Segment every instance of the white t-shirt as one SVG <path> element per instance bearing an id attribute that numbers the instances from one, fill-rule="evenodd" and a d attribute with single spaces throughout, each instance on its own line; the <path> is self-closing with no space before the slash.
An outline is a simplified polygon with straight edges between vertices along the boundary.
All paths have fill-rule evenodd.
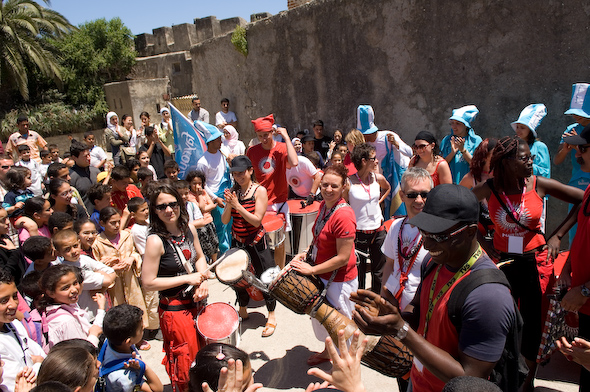
<path id="1" fill-rule="evenodd" d="M 289 169 L 287 169 L 286 174 L 287 181 L 294 193 L 301 197 L 306 197 L 309 195 L 312 188 L 315 174 L 319 171 L 308 158 L 302 156 L 298 156 L 298 165 Z"/>
<path id="2" fill-rule="evenodd" d="M 137 250 L 142 257 L 145 253 L 145 247 L 148 234 L 149 226 L 147 225 L 141 225 L 136 223 L 131 227 L 130 231 L 132 235 L 133 240 Z"/>
<path id="3" fill-rule="evenodd" d="M 225 174 L 228 165 L 227 164 L 225 156 L 219 151 L 215 154 L 206 151 L 198 161 L 196 170 L 204 172 L 206 180 L 205 189 L 214 201 L 217 197 L 215 194 L 219 189 L 220 184 Z"/>
<path id="4" fill-rule="evenodd" d="M 404 218 L 400 218 L 395 220 L 391 226 L 382 246 L 381 250 L 385 256 L 393 260 L 393 270 L 390 276 L 383 276 L 384 285 L 394 296 L 400 288 L 400 281 L 401 273 L 398 255 L 398 241 L 399 231 Z M 425 257 L 429 255 L 428 251 L 421 246 L 410 272 L 400 299 L 400 310 L 403 310 L 413 299 L 420 282 L 420 267 Z M 419 229 L 405 223 L 402 234 L 402 243 L 411 243 L 419 233 Z"/>
<path id="5" fill-rule="evenodd" d="M 62 264 L 71 265 L 80 268 L 82 271 L 84 279 L 83 289 L 79 296 L 78 303 L 81 309 L 85 310 L 89 317 L 90 322 L 94 320 L 96 313 L 98 309 L 98 305 L 92 298 L 90 291 L 101 289 L 104 281 L 104 275 L 98 272 L 99 271 L 109 274 L 114 273 L 114 269 L 86 255 L 80 255 L 80 259 L 76 262 L 65 261 L 62 256 L 53 261 L 52 265 Z"/>
<path id="6" fill-rule="evenodd" d="M 95 145 L 92 149 L 90 149 L 91 166 L 95 167 L 99 167 L 99 165 L 103 160 L 107 159 L 107 156 L 104 150 L 100 147 Z"/>
<path id="7" fill-rule="evenodd" d="M 186 205 L 187 213 L 189 217 L 189 223 L 195 220 L 202 219 L 203 217 L 202 213 L 197 203 L 191 201 L 187 201 Z"/>
<path id="8" fill-rule="evenodd" d="M 393 152 L 395 161 L 404 169 L 406 169 L 413 154 L 411 147 L 406 144 L 396 133 L 387 131 L 377 131 L 377 138 L 375 142 L 368 142 L 368 144 L 374 146 L 376 150 L 376 157 L 381 165 L 387 153 L 386 143 L 390 143 L 387 139 L 387 134 L 393 134 L 395 139 L 399 145 L 399 149 L 395 148 L 391 143 L 390 148 Z"/>
<path id="9" fill-rule="evenodd" d="M 21 160 L 15 163 L 15 166 L 20 166 L 27 167 L 31 172 L 31 180 L 32 184 L 28 189 L 32 191 L 35 196 L 40 196 L 43 194 L 42 189 L 42 177 L 40 163 L 31 158 L 28 162 Z"/>
<path id="10" fill-rule="evenodd" d="M 225 123 L 229 124 L 229 123 L 233 122 L 237 122 L 237 118 L 234 112 L 230 111 L 226 113 L 220 111 L 218 112 L 217 112 L 215 117 L 216 123 L 215 125 L 219 125 Z"/>
<path id="11" fill-rule="evenodd" d="M 367 186 L 359 183 L 350 185 L 349 192 L 349 203 L 355 213 L 356 218 L 357 230 L 374 230 L 379 228 L 383 221 L 383 217 L 380 205 L 379 206 L 380 190 L 380 186 L 376 179 L 375 175 L 371 175 L 372 182 Z"/>

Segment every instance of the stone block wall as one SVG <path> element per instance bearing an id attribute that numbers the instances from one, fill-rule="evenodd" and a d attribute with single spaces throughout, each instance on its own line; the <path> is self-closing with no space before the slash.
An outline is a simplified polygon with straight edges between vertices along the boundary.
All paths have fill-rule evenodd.
<path id="1" fill-rule="evenodd" d="M 290 10 L 301 5 L 308 3 L 313 0 L 288 0 L 288 10 Z"/>

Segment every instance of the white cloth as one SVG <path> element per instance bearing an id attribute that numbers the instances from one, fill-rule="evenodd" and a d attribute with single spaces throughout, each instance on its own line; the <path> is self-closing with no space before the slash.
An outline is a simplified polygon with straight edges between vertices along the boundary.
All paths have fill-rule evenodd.
<path id="1" fill-rule="evenodd" d="M 139 253 L 142 257 L 145 253 L 145 247 L 149 229 L 149 225 L 142 225 L 135 223 L 130 230 L 136 248 Z"/>
<path id="2" fill-rule="evenodd" d="M 30 356 L 35 355 L 46 357 L 46 355 L 42 348 L 32 339 L 28 337 L 26 330 L 19 320 L 15 320 L 11 323 L 6 323 L 0 335 L 0 355 L 4 363 L 2 381 L 0 385 L 1 392 L 10 392 L 14 391 L 16 374 L 25 366 L 32 367 L 35 373 L 38 374 L 41 363 L 34 364 Z"/>
<path id="3" fill-rule="evenodd" d="M 62 341 L 72 339 L 80 339 L 87 340 L 96 346 L 98 345 L 98 338 L 95 336 L 88 336 L 91 325 L 85 311 L 76 304 L 72 305 L 60 304 L 62 305 L 52 305 L 47 307 L 48 331 L 48 344 L 50 348 Z"/>
<path id="4" fill-rule="evenodd" d="M 133 391 L 139 370 L 129 368 L 127 369 L 122 369 L 111 372 L 106 377 L 106 391 L 111 392 L 131 392 Z M 131 359 L 133 354 L 127 353 L 123 353 L 114 351 L 109 344 L 105 351 L 105 355 L 102 363 L 105 364 L 120 359 Z M 142 359 L 139 352 L 134 346 L 131 347 L 136 354 L 136 359 Z M 143 384 L 143 379 L 141 384 Z"/>
<path id="5" fill-rule="evenodd" d="M 353 280 L 342 282 L 332 282 L 328 287 L 326 298 L 328 302 L 334 306 L 334 308 L 347 318 L 352 319 L 352 312 L 354 309 L 354 304 L 350 299 L 350 295 L 358 290 L 358 279 L 354 278 Z M 326 329 L 314 318 L 312 321 L 312 325 L 316 338 L 321 341 L 324 342 L 329 335 Z M 323 282 L 327 286 L 328 280 L 320 278 Z"/>
<path id="6" fill-rule="evenodd" d="M 400 279 L 401 273 L 398 255 L 398 241 L 399 231 L 402 225 L 404 218 L 399 218 L 393 222 L 383 243 L 381 250 L 386 257 L 393 260 L 393 269 L 390 276 L 383 276 L 384 287 L 395 296 L 400 287 Z M 403 310 L 412 300 L 420 282 L 420 267 L 425 258 L 430 254 L 422 245 L 416 259 L 411 269 L 400 299 L 400 310 Z M 419 233 L 418 229 L 406 223 L 403 229 L 402 241 L 408 243 L 412 241 Z"/>
<path id="7" fill-rule="evenodd" d="M 109 274 L 115 272 L 112 268 L 86 255 L 80 255 L 80 259 L 76 262 L 65 261 L 62 256 L 53 261 L 51 265 L 64 264 L 81 268 L 84 279 L 82 290 L 83 291 L 79 294 L 78 303 L 81 309 L 85 311 L 88 317 L 88 321 L 93 321 L 98 310 L 98 304 L 92 299 L 91 290 L 97 290 L 102 288 L 104 280 L 104 275 L 98 272 L 99 271 Z"/>
<path id="8" fill-rule="evenodd" d="M 96 167 L 100 167 L 100 163 L 108 158 L 104 150 L 100 147 L 96 145 L 89 150 L 90 154 L 91 162 L 91 166 Z"/>
<path id="9" fill-rule="evenodd" d="M 209 112 L 203 108 L 200 108 L 199 112 L 197 114 L 194 109 L 189 112 L 187 117 L 192 121 L 202 121 L 208 123 L 209 123 Z"/>
<path id="10" fill-rule="evenodd" d="M 202 219 L 203 217 L 202 213 L 197 203 L 191 201 L 187 201 L 186 205 L 187 213 L 189 217 L 189 222 L 191 222 L 195 220 Z"/>
<path id="11" fill-rule="evenodd" d="M 216 122 L 215 125 L 219 125 L 225 123 L 237 122 L 238 121 L 236 116 L 234 112 L 230 111 L 226 113 L 219 111 L 218 113 L 217 111 L 215 118 Z"/>
<path id="12" fill-rule="evenodd" d="M 412 148 L 403 141 L 398 135 L 393 132 L 385 131 L 377 131 L 377 138 L 375 142 L 368 142 L 368 144 L 374 146 L 376 150 L 376 157 L 381 165 L 387 153 L 386 143 L 389 143 L 387 136 L 389 134 L 393 134 L 396 141 L 399 145 L 399 149 L 395 148 L 391 143 L 390 148 L 393 152 L 395 161 L 404 169 L 408 167 L 411 158 L 413 154 Z"/>
<path id="13" fill-rule="evenodd" d="M 42 179 L 40 163 L 31 158 L 28 162 L 21 160 L 15 163 L 15 166 L 19 166 L 26 167 L 31 171 L 31 180 L 32 184 L 28 189 L 32 191 L 35 196 L 40 196 L 43 194 L 42 189 Z"/>
<path id="14" fill-rule="evenodd" d="M 219 189 L 220 184 L 224 177 L 227 168 L 226 157 L 219 151 L 215 154 L 205 151 L 202 157 L 198 160 L 196 170 L 201 171 L 205 174 L 206 181 L 204 189 L 214 201 L 217 198 L 216 193 Z M 223 150 L 226 155 L 228 153 L 224 150 Z"/>
<path id="15" fill-rule="evenodd" d="M 306 197 L 310 194 L 313 184 L 315 174 L 319 171 L 308 158 L 302 156 L 298 156 L 298 165 L 289 169 L 287 169 L 286 174 L 287 181 L 294 193 L 301 197 Z"/>
<path id="16" fill-rule="evenodd" d="M 372 182 L 368 186 L 361 184 L 351 184 L 348 195 L 349 197 L 349 203 L 355 213 L 357 228 L 357 230 L 374 230 L 380 227 L 383 221 L 383 217 L 381 209 L 379 205 L 380 191 L 380 187 L 374 175 L 371 175 Z"/>

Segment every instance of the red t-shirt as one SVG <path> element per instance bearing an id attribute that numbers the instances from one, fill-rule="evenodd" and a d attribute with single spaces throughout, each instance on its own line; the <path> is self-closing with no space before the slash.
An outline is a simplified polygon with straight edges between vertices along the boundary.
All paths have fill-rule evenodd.
<path id="1" fill-rule="evenodd" d="M 131 198 L 136 197 L 143 197 L 140 190 L 135 185 L 131 184 L 127 186 L 125 193 L 120 191 L 112 190 L 111 195 L 111 201 L 113 206 L 121 213 L 126 208 L 127 204 Z M 128 223 L 128 227 L 132 226 L 135 223 L 133 218 L 131 218 Z"/>
<path id="2" fill-rule="evenodd" d="M 590 264 L 588 261 L 588 256 L 590 253 L 590 206 L 588 206 L 590 195 L 590 186 L 586 188 L 584 196 L 577 220 L 577 230 L 570 251 L 572 287 L 584 284 L 590 280 Z M 590 315 L 590 301 L 587 301 L 578 311 L 583 314 Z"/>
<path id="3" fill-rule="evenodd" d="M 288 160 L 286 144 L 282 142 L 276 142 L 274 146 L 269 150 L 265 150 L 261 144 L 253 146 L 248 149 L 246 154 L 253 163 L 256 180 L 267 189 L 268 199 L 268 204 L 282 203 L 288 200 L 288 185 L 286 177 L 287 163 Z"/>
<path id="4" fill-rule="evenodd" d="M 357 174 L 357 170 L 353 163 L 352 163 L 350 151 L 349 153 L 348 151 L 343 161 L 344 166 L 348 169 L 348 175 L 350 176 L 355 174 L 356 172 Z"/>
<path id="5" fill-rule="evenodd" d="M 489 200 L 488 205 L 490 217 L 495 227 L 495 231 L 493 241 L 494 248 L 500 252 L 508 253 L 508 236 L 524 237 L 524 252 L 530 251 L 546 244 L 546 242 L 543 235 L 534 232 L 526 229 L 517 224 L 508 216 L 506 211 L 492 193 Z M 516 216 L 523 225 L 532 229 L 540 230 L 541 226 L 541 218 L 543 210 L 543 200 L 536 191 L 536 176 L 533 176 L 533 185 L 532 190 L 524 194 L 524 203 L 522 203 L 523 194 L 506 195 L 511 204 L 516 210 Z M 510 208 L 503 194 L 499 193 L 505 205 Z"/>
<path id="6" fill-rule="evenodd" d="M 337 255 L 338 251 L 337 249 L 336 240 L 340 238 L 355 238 L 356 232 L 356 220 L 354 212 L 350 206 L 346 206 L 338 209 L 332 214 L 322 229 L 317 240 L 318 247 L 315 264 L 320 264 L 328 260 Z M 334 280 L 336 282 L 343 282 L 352 280 L 357 277 L 358 273 L 356 265 L 356 260 L 354 244 L 349 257 L 348 265 L 340 268 Z M 322 210 L 326 202 L 322 202 L 320 206 L 320 213 L 316 219 L 312 231 L 315 232 L 315 227 L 318 222 Z M 318 276 L 324 279 L 329 280 L 333 272 L 329 272 Z M 338 204 L 345 203 L 344 199 L 341 199 Z"/>

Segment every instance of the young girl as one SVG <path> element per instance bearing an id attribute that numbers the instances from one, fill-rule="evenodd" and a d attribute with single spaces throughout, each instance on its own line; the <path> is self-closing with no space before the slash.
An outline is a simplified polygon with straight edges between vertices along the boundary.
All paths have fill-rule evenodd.
<path id="1" fill-rule="evenodd" d="M 157 177 L 155 169 L 150 163 L 150 157 L 147 151 L 140 151 L 137 155 L 137 159 L 139 160 L 140 166 L 140 167 L 144 167 L 150 169 L 153 174 L 153 180 L 157 182 Z"/>
<path id="2" fill-rule="evenodd" d="M 98 374 L 98 370 L 96 358 L 88 351 L 81 347 L 67 346 L 50 352 L 41 365 L 37 379 L 37 384 L 41 390 L 47 390 L 44 383 L 54 382 L 58 381 L 65 384 L 71 391 L 86 392 L 92 392 L 96 383 Z"/>
<path id="3" fill-rule="evenodd" d="M 28 168 L 20 166 L 16 166 L 9 169 L 6 174 L 6 181 L 5 185 L 8 191 L 4 197 L 4 200 L 2 206 L 7 212 L 13 224 L 14 224 L 17 218 L 22 215 L 23 211 L 24 202 L 30 198 L 35 197 L 32 191 L 27 188 L 32 185 L 31 172 Z"/>
<path id="4" fill-rule="evenodd" d="M 338 151 L 335 151 L 332 155 L 331 159 L 330 160 L 330 165 L 334 165 L 341 164 L 343 160 L 342 154 Z"/>
<path id="5" fill-rule="evenodd" d="M 49 200 L 54 211 L 65 212 L 72 216 L 73 220 L 88 218 L 88 215 L 84 207 L 78 204 L 71 203 L 72 197 L 72 189 L 68 181 L 58 178 L 53 178 L 48 185 L 49 194 L 50 194 Z"/>
<path id="6" fill-rule="evenodd" d="M 82 254 L 93 257 L 92 246 L 96 239 L 98 233 L 95 223 L 87 219 L 85 220 L 79 220 L 75 222 L 74 229 L 79 236 L 82 250 Z"/>
<path id="7" fill-rule="evenodd" d="M 6 210 L 0 207 L 0 268 L 9 271 L 14 278 L 17 285 L 20 283 L 21 278 L 24 274 L 25 271 L 20 251 L 11 240 L 8 234 L 10 226 Z M 27 310 L 26 302 L 23 300 L 19 302 L 19 310 Z"/>
<path id="8" fill-rule="evenodd" d="M 53 210 L 49 201 L 40 196 L 39 196 L 28 199 L 25 203 L 23 209 L 23 215 L 15 221 L 15 226 L 19 231 L 19 243 L 23 244 L 29 237 L 39 235 L 49 238 L 51 238 L 51 234 L 47 225 L 49 218 L 53 212 Z"/>
<path id="9" fill-rule="evenodd" d="M 212 200 L 210 196 L 204 191 L 205 183 L 205 173 L 198 171 L 191 171 L 186 175 L 186 180 L 190 185 L 190 189 L 189 200 L 193 201 L 197 203 L 204 217 L 206 217 L 217 206 Z"/>
<path id="10" fill-rule="evenodd" d="M 114 287 L 108 290 L 115 306 L 125 303 L 139 307 L 143 312 L 144 327 L 148 326 L 146 305 L 138 278 L 140 276 L 142 259 L 136 249 L 131 233 L 126 230 L 120 230 L 121 217 L 115 207 L 106 207 L 100 211 L 99 223 L 105 229 L 96 239 L 92 245 L 93 258 L 99 261 L 106 257 L 111 257 L 104 263 L 116 270 L 117 276 Z M 139 346 L 139 350 L 147 350 L 151 347 L 145 340 Z"/>
<path id="11" fill-rule="evenodd" d="M 105 296 L 101 293 L 94 294 L 93 299 L 99 306 L 94 323 L 90 324 L 86 311 L 78 307 L 78 297 L 82 290 L 81 285 L 83 278 L 81 269 L 63 264 L 51 266 L 44 271 L 39 282 L 40 287 L 45 296 L 41 304 L 45 310 L 48 326 L 48 344 L 50 348 L 57 343 L 61 341 L 76 338 L 82 338 L 98 346 L 98 337 L 102 332 L 102 323 L 106 301 Z"/>

